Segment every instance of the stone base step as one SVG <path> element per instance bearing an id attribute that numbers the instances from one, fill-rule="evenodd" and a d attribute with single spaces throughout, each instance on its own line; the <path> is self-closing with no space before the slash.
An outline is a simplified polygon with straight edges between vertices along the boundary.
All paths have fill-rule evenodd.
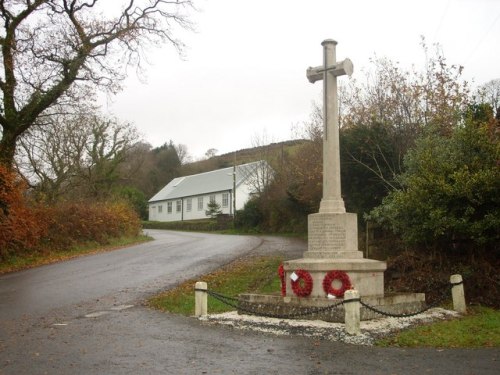
<path id="1" fill-rule="evenodd" d="M 249 294 L 240 294 L 240 300 L 239 313 L 250 314 L 248 310 L 255 311 L 255 315 L 274 315 L 287 316 L 299 313 L 306 313 L 316 309 L 336 304 L 343 299 L 334 299 L 314 297 L 283 297 L 279 295 Z M 425 293 L 401 293 L 387 294 L 383 296 L 373 296 L 361 297 L 362 301 L 367 304 L 385 312 L 396 314 L 406 314 L 415 312 L 425 308 Z M 321 320 L 331 322 L 344 322 L 344 308 L 342 304 L 333 309 L 329 309 L 315 314 L 307 314 L 294 317 L 298 319 L 315 320 Z M 361 305 L 361 320 L 369 320 L 382 317 L 383 316 Z"/>

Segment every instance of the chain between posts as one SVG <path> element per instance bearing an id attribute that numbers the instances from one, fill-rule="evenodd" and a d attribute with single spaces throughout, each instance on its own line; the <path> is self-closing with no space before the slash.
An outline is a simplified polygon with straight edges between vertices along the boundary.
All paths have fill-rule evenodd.
<path id="1" fill-rule="evenodd" d="M 431 304 L 420 310 L 410 313 L 397 314 L 384 311 L 379 309 L 364 302 L 359 298 L 340 301 L 334 304 L 322 307 L 316 307 L 306 308 L 298 312 L 287 314 L 281 314 L 265 313 L 249 308 L 241 306 L 240 303 L 245 302 L 251 305 L 251 302 L 241 300 L 237 298 L 223 295 L 214 291 L 202 289 L 195 289 L 195 291 L 200 291 L 205 292 L 210 296 L 219 301 L 242 312 L 249 313 L 257 316 L 284 319 L 295 318 L 303 316 L 320 314 L 330 310 L 333 310 L 346 303 L 358 302 L 366 308 L 378 314 L 390 317 L 399 318 L 412 317 L 428 311 L 428 310 L 437 306 L 447 298 L 447 293 L 454 286 L 463 284 L 463 281 L 456 283 L 447 283 L 448 286 L 441 296 Z"/>
<path id="2" fill-rule="evenodd" d="M 227 305 L 235 308 L 240 311 L 258 316 L 282 319 L 296 318 L 298 317 L 310 315 L 316 315 L 325 312 L 329 310 L 334 310 L 346 302 L 342 301 L 335 304 L 330 305 L 322 307 L 315 307 L 304 309 L 300 311 L 293 313 L 287 314 L 283 314 L 263 313 L 257 310 L 252 309 L 241 306 L 239 302 L 247 302 L 233 297 L 225 296 L 219 293 L 209 290 L 199 289 L 195 289 L 195 291 L 204 291 L 210 296 L 219 301 Z"/>
<path id="3" fill-rule="evenodd" d="M 387 312 L 365 303 L 361 299 L 360 304 L 369 310 L 370 310 L 381 315 L 397 318 L 401 318 L 412 317 L 424 313 L 432 308 L 436 307 L 447 298 L 447 296 L 444 291 L 440 298 L 439 298 L 431 304 L 427 305 L 426 307 L 420 310 L 410 313 L 405 313 L 399 314 Z M 450 286 L 447 291 L 452 288 Z"/>

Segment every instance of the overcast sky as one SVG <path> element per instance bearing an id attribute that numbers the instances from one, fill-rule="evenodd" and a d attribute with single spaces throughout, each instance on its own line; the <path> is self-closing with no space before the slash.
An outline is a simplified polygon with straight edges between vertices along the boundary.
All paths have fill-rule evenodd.
<path id="1" fill-rule="evenodd" d="M 308 120 L 313 101 L 320 101 L 322 83 L 310 84 L 305 75 L 307 67 L 320 65 L 322 58 L 321 41 L 329 38 L 337 40 L 337 59 L 351 58 L 354 65 L 354 77 L 363 78 L 363 71 L 370 67 L 369 60 L 375 56 L 388 58 L 407 66 L 423 67 L 425 58 L 419 39 L 424 36 L 428 45 L 439 43 L 448 62 L 465 66 L 464 77 L 478 85 L 500 77 L 500 0 L 377 0 L 251 0 L 193 0 L 199 11 L 191 14 L 196 26 L 196 33 L 184 32 L 180 36 L 187 46 L 183 58 L 179 57 L 173 48 L 167 45 L 148 53 L 147 81 L 141 83 L 134 73 L 125 82 L 124 90 L 113 98 L 107 109 L 121 119 L 133 122 L 147 141 L 155 147 L 171 140 L 176 144 L 184 144 L 195 159 L 203 156 L 208 149 L 215 148 L 221 154 L 252 146 L 252 139 L 258 138 L 279 141 L 291 139 L 293 126 Z"/>

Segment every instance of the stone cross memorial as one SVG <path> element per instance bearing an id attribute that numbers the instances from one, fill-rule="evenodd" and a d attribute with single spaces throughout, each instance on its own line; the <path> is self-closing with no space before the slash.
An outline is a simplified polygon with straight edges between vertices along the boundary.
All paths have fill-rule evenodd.
<path id="1" fill-rule="evenodd" d="M 353 72 L 353 65 L 349 58 L 337 63 L 335 50 L 337 42 L 329 39 L 323 42 L 324 52 L 324 64 L 321 66 L 307 69 L 307 77 L 310 82 L 314 83 L 318 80 L 323 80 L 323 94 L 324 110 L 323 114 L 324 122 L 323 169 L 323 199 L 322 199 L 319 212 L 332 213 L 346 213 L 341 193 L 340 170 L 338 105 L 337 90 L 337 76 L 347 75 L 351 76 Z"/>
<path id="2" fill-rule="evenodd" d="M 337 77 L 344 75 L 350 76 L 353 72 L 353 64 L 348 58 L 339 62 L 336 59 L 336 41 L 328 39 L 322 42 L 323 50 L 323 65 L 308 68 L 306 74 L 310 83 L 323 80 L 323 119 L 324 123 L 323 150 L 323 194 L 318 214 L 308 215 L 308 249 L 304 254 L 303 259 L 292 260 L 284 263 L 287 296 L 294 296 L 292 281 L 297 277 L 296 269 L 308 273 L 312 279 L 312 290 L 309 296 L 314 297 L 326 297 L 325 278 L 329 272 L 337 272 L 332 275 L 342 274 L 346 283 L 347 277 L 350 286 L 355 288 L 363 295 L 383 296 L 383 273 L 386 268 L 386 262 L 364 259 L 363 254 L 358 248 L 357 214 L 346 212 L 341 192 L 339 137 L 339 118 L 337 88 Z"/>
<path id="3" fill-rule="evenodd" d="M 328 39 L 323 42 L 323 65 L 306 69 L 309 82 L 323 81 L 323 109 L 324 128 L 323 151 L 323 194 L 318 213 L 308 215 L 308 247 L 301 259 L 285 261 L 278 271 L 281 282 L 281 296 L 275 295 L 248 294 L 240 295 L 240 304 L 258 304 L 261 314 L 266 312 L 293 315 L 302 308 L 315 307 L 330 307 L 332 298 L 342 298 L 346 301 L 358 295 L 366 302 L 374 306 L 382 306 L 398 312 L 411 311 L 425 304 L 425 295 L 421 293 L 413 293 L 384 295 L 384 272 L 386 268 L 386 262 L 363 258 L 363 252 L 358 250 L 357 214 L 347 213 L 341 193 L 337 77 L 353 74 L 353 65 L 350 60 L 336 61 L 336 41 Z M 332 309 L 324 312 L 321 318 L 330 321 L 343 321 L 345 317 L 338 317 L 336 310 Z M 373 318 L 374 313 L 361 309 L 361 320 Z M 352 305 L 348 303 L 346 309 L 346 315 Z M 308 314 L 299 316 L 308 318 Z"/>

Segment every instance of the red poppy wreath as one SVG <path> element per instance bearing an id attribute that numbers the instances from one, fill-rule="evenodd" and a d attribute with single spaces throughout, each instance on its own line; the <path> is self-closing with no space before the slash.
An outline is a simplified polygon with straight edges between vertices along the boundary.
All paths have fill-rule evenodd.
<path id="1" fill-rule="evenodd" d="M 278 273 L 281 283 L 281 294 L 282 296 L 286 296 L 286 290 L 285 273 L 283 264 L 279 264 L 281 265 L 278 268 Z"/>
<path id="2" fill-rule="evenodd" d="M 299 269 L 294 272 L 297 277 L 294 281 L 293 278 L 291 282 L 292 289 L 295 295 L 299 297 L 306 297 L 310 295 L 312 291 L 313 285 L 313 281 L 310 273 L 302 269 Z"/>
<path id="3" fill-rule="evenodd" d="M 333 295 L 340 298 L 344 296 L 345 291 L 351 289 L 351 283 L 348 275 L 343 271 L 329 271 L 326 275 L 323 281 L 323 289 L 327 295 Z M 339 288 L 334 288 L 332 285 L 335 280 L 340 281 L 341 285 Z"/>

